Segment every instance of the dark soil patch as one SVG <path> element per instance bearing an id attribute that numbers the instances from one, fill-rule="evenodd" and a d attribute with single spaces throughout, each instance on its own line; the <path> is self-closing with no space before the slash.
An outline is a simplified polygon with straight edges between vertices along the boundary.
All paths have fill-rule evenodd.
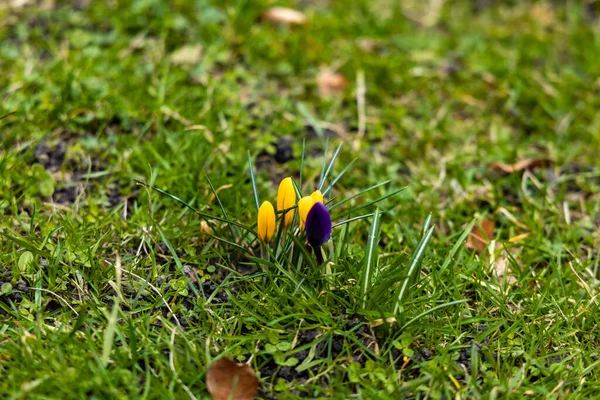
<path id="1" fill-rule="evenodd" d="M 33 152 L 34 158 L 34 162 L 41 165 L 50 172 L 57 172 L 62 166 L 65 159 L 65 155 L 68 145 L 67 141 L 60 140 L 52 144 L 46 139 L 45 139 L 37 145 Z"/>

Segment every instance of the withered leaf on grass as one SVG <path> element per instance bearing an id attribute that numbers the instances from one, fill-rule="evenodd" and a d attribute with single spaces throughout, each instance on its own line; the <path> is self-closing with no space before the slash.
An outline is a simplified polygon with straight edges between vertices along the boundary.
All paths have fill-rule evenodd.
<path id="1" fill-rule="evenodd" d="M 323 97 L 330 97 L 334 95 L 340 94 L 346 86 L 347 82 L 345 78 L 341 74 L 336 72 L 329 69 L 324 69 L 319 72 L 317 79 L 317 84 L 320 96 Z"/>
<path id="2" fill-rule="evenodd" d="M 258 390 L 259 383 L 254 371 L 249 365 L 244 363 L 238 364 L 233 361 L 226 358 L 220 358 L 212 363 L 207 371 L 206 384 L 212 400 L 253 400 Z"/>
<path id="3" fill-rule="evenodd" d="M 290 8 L 282 7 L 271 7 L 264 12 L 261 16 L 261 19 L 272 23 L 286 25 L 302 25 L 306 23 L 306 16 L 301 12 Z"/>
<path id="4" fill-rule="evenodd" d="M 528 169 L 532 170 L 536 168 L 549 166 L 554 162 L 549 159 L 525 159 L 512 164 L 507 164 L 496 162 L 490 164 L 490 167 L 495 170 L 501 172 L 508 174 L 522 171 Z"/>
<path id="5" fill-rule="evenodd" d="M 473 249 L 480 255 L 486 247 L 490 240 L 492 240 L 494 235 L 494 222 L 487 218 L 483 218 L 481 222 L 481 226 L 475 225 L 472 230 L 467 239 L 466 243 L 466 247 Z"/>
<path id="6" fill-rule="evenodd" d="M 506 250 L 502 250 L 499 256 L 492 265 L 492 269 L 495 270 L 499 285 L 501 286 L 505 283 L 509 286 L 514 285 L 517 281 L 513 274 L 511 272 L 509 265 L 509 256 Z"/>
<path id="7" fill-rule="evenodd" d="M 196 64 L 201 61 L 202 53 L 202 47 L 199 45 L 186 45 L 174 51 L 171 55 L 171 59 L 172 63 L 179 65 L 192 65 Z"/>

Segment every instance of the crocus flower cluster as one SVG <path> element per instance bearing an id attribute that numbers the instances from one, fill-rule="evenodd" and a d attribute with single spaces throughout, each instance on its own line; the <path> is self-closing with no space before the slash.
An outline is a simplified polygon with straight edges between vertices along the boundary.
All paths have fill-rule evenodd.
<path id="1" fill-rule="evenodd" d="M 284 230 L 291 226 L 294 220 L 295 211 L 294 206 L 298 208 L 299 232 L 301 233 L 305 232 L 307 240 L 312 248 L 319 263 L 323 262 L 321 247 L 330 237 L 332 228 L 331 216 L 323 202 L 323 194 L 318 190 L 314 191 L 310 196 L 303 197 L 297 201 L 296 191 L 291 177 L 287 177 L 280 182 L 277 197 L 277 211 L 282 212 L 283 224 Z M 268 201 L 264 201 L 260 207 L 258 213 L 258 232 L 259 238 L 265 242 L 269 242 L 273 236 L 277 225 L 275 211 L 273 205 Z"/>

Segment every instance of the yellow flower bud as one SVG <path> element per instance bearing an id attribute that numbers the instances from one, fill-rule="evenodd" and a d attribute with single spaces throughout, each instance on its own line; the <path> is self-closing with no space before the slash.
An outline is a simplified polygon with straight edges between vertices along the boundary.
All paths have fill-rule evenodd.
<path id="1" fill-rule="evenodd" d="M 265 242 L 269 242 L 274 234 L 276 223 L 275 213 L 273 205 L 268 201 L 264 201 L 260 207 L 258 213 L 258 237 Z"/>
<path id="2" fill-rule="evenodd" d="M 310 210 L 315 203 L 314 199 L 310 196 L 305 196 L 298 201 L 298 208 L 300 223 L 300 230 L 304 232 L 304 227 L 306 220 L 306 218 Z"/>
<path id="3" fill-rule="evenodd" d="M 323 195 L 320 190 L 316 190 L 310 195 L 312 199 L 313 199 L 315 203 L 318 202 L 324 203 L 324 200 Z"/>
<path id="4" fill-rule="evenodd" d="M 291 177 L 287 177 L 281 181 L 278 189 L 277 202 L 277 210 L 280 211 L 291 208 L 296 204 L 296 194 L 293 183 Z M 294 211 L 292 210 L 285 213 L 284 220 L 284 225 L 286 228 L 292 223 L 294 215 Z"/>

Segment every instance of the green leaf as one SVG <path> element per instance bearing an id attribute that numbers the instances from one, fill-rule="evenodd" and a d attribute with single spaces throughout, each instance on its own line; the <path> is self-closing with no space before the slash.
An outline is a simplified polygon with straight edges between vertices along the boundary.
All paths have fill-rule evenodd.
<path id="1" fill-rule="evenodd" d="M 251 180 L 253 192 L 257 209 L 257 211 L 260 207 L 260 204 L 256 185 L 256 181 L 253 167 L 253 163 L 250 154 L 249 150 L 247 154 L 248 158 L 248 164 L 251 177 Z"/>
<path id="2" fill-rule="evenodd" d="M 18 263 L 18 267 L 21 272 L 24 273 L 28 272 L 29 269 L 31 265 L 34 261 L 34 257 L 33 253 L 29 251 L 24 251 L 19 258 Z"/>
<path id="3" fill-rule="evenodd" d="M 289 357 L 291 358 L 286 359 L 284 363 L 280 365 L 285 366 L 291 367 L 296 365 L 300 362 L 299 361 L 298 359 L 294 357 Z"/>
<path id="4" fill-rule="evenodd" d="M 7 282 L 6 282 L 2 284 L 0 291 L 3 295 L 7 295 L 11 293 L 12 291 L 12 287 L 11 283 Z"/>
<path id="5" fill-rule="evenodd" d="M 378 207 L 374 213 L 368 237 L 363 266 L 361 272 L 361 292 L 362 308 L 366 308 L 367 294 L 377 273 L 377 266 L 378 262 L 377 257 L 377 249 L 379 241 L 380 212 Z"/>
<path id="6" fill-rule="evenodd" d="M 53 195 L 55 188 L 55 184 L 53 176 L 49 174 L 48 174 L 40 181 L 39 186 L 39 191 L 41 196 L 46 197 L 50 197 Z"/>
<path id="7" fill-rule="evenodd" d="M 412 256 L 408 272 L 398 292 L 396 304 L 394 309 L 394 313 L 397 314 L 402 306 L 411 285 L 415 280 L 425 254 L 426 248 L 435 228 L 432 226 L 425 233 L 414 252 Z"/>

